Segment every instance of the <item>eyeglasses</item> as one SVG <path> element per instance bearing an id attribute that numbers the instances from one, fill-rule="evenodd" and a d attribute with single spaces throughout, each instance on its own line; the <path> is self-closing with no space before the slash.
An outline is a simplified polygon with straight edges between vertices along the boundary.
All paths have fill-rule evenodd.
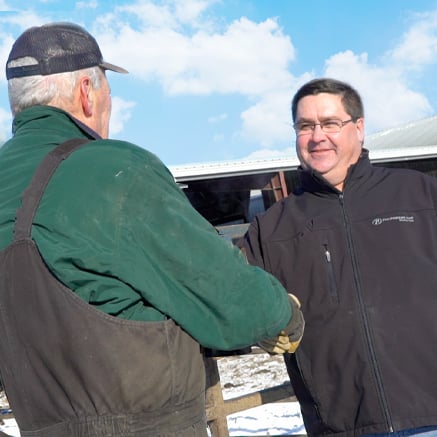
<path id="1" fill-rule="evenodd" d="M 293 126 L 298 136 L 299 135 L 308 134 L 312 133 L 317 125 L 319 125 L 321 129 L 324 133 L 336 133 L 340 132 L 341 128 L 348 123 L 352 122 L 356 122 L 359 118 L 351 118 L 351 119 L 343 121 L 336 119 L 328 119 L 323 121 L 319 123 L 304 121 L 296 123 Z"/>

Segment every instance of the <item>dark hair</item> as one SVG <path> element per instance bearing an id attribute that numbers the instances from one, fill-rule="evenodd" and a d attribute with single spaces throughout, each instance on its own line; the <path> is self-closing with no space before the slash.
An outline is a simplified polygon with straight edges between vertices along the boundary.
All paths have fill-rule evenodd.
<path id="1" fill-rule="evenodd" d="M 304 96 L 315 95 L 322 93 L 327 93 L 341 96 L 342 101 L 345 111 L 354 119 L 364 117 L 363 103 L 359 94 L 353 87 L 346 83 L 341 81 L 329 78 L 318 78 L 310 81 L 303 85 L 296 93 L 293 98 L 291 107 L 293 122 L 295 121 L 298 103 Z"/>

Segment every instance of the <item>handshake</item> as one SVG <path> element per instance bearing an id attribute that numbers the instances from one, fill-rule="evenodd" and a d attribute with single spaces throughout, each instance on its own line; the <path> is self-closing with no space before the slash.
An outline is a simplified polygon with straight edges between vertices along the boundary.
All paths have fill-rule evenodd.
<path id="1" fill-rule="evenodd" d="M 286 327 L 281 331 L 277 337 L 263 340 L 257 343 L 262 349 L 271 354 L 275 354 L 294 353 L 299 345 L 303 335 L 305 324 L 302 312 L 300 308 L 301 306 L 299 300 L 294 295 L 289 293 L 288 295 L 292 309 L 292 318 Z"/>

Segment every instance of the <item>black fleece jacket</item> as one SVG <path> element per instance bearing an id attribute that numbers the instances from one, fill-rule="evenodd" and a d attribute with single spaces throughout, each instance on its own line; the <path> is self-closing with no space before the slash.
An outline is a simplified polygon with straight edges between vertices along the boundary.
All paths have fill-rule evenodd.
<path id="1" fill-rule="evenodd" d="M 240 246 L 244 246 L 249 262 L 265 269 L 277 277 L 289 292 L 295 293 L 301 301 L 307 329 L 296 355 L 286 355 L 285 359 L 293 387 L 300 403 L 307 432 L 311 436 L 354 436 L 437 424 L 437 179 L 412 170 L 383 168 L 370 165 L 367 149 L 363 149 L 362 157 L 349 171 L 343 192 L 339 192 L 315 174 L 301 170 L 301 188 L 254 220 Z"/>

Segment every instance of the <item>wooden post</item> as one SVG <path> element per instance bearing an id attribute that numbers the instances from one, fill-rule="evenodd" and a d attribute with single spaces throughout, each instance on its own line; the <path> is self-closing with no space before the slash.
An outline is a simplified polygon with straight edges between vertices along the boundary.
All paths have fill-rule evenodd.
<path id="1" fill-rule="evenodd" d="M 206 380 L 206 414 L 209 429 L 212 437 L 229 437 L 229 431 L 227 423 L 227 416 L 242 411 L 265 404 L 277 402 L 285 402 L 296 401 L 293 390 L 289 382 L 284 384 L 243 395 L 232 399 L 224 400 L 221 385 L 219 372 L 217 362 L 218 357 L 213 357 L 205 356 Z"/>
<path id="2" fill-rule="evenodd" d="M 229 432 L 227 424 L 227 416 L 225 410 L 225 405 L 222 392 L 219 372 L 216 360 L 214 357 L 205 357 L 206 379 L 206 414 L 209 428 L 212 436 L 215 437 L 229 437 Z"/>

